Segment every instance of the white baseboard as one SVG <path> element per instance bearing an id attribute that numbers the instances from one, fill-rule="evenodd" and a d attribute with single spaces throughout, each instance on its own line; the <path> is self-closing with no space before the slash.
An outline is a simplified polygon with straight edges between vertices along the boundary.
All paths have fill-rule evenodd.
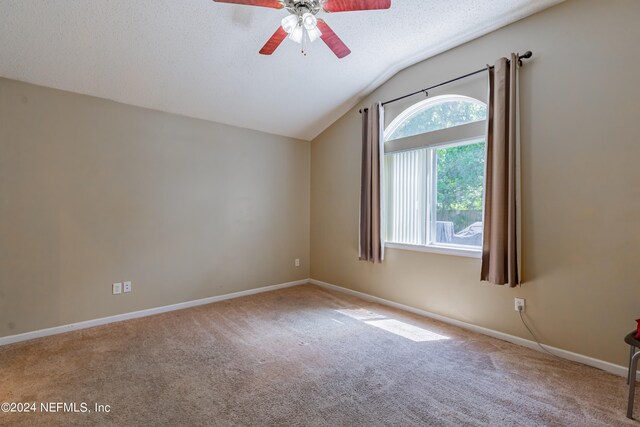
<path id="1" fill-rule="evenodd" d="M 264 292 L 290 287 L 296 286 L 309 283 L 309 279 L 305 279 L 295 281 L 262 287 L 216 296 L 153 308 L 90 320 L 39 330 L 8 336 L 0 337 L 0 346 L 6 345 L 19 342 L 63 333 L 126 320 L 148 316 L 202 305 Z"/>
<path id="2" fill-rule="evenodd" d="M 534 341 L 464 322 L 454 319 L 364 293 L 314 279 L 303 279 L 300 280 L 216 296 L 164 306 L 75 323 L 8 336 L 0 337 L 0 346 L 92 327 L 137 318 L 178 310 L 259 293 L 310 283 L 322 287 L 355 296 L 365 300 L 388 306 L 440 321 L 469 330 L 539 351 L 541 351 Z M 626 367 L 555 347 L 544 345 L 550 351 L 560 357 L 600 369 L 626 378 L 627 372 Z"/>
<path id="3" fill-rule="evenodd" d="M 463 328 L 539 351 L 542 351 L 534 341 L 464 322 L 424 310 L 416 308 L 357 291 L 314 279 L 309 279 L 309 283 L 319 286 L 355 296 L 359 298 L 406 311 L 422 316 L 430 318 Z M 597 368 L 613 374 L 625 377 L 627 376 L 628 368 L 601 360 L 544 344 L 544 347 L 556 355 L 563 358 Z"/>

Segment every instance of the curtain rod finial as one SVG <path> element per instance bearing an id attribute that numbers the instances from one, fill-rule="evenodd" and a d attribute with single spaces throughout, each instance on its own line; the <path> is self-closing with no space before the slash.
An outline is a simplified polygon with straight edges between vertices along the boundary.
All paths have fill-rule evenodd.
<path id="1" fill-rule="evenodd" d="M 532 52 L 530 51 L 526 51 L 524 54 L 520 55 L 518 55 L 518 65 L 521 66 L 523 65 L 522 59 L 527 59 L 532 57 Z"/>

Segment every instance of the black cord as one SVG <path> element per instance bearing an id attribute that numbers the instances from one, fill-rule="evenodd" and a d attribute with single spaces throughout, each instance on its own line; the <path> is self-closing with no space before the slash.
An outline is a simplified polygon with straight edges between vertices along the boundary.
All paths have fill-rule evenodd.
<path id="1" fill-rule="evenodd" d="M 545 352 L 556 358 L 560 358 L 560 357 L 543 347 L 543 346 L 539 341 L 535 335 L 526 323 L 522 315 L 522 310 L 518 310 L 520 317 L 521 321 L 528 331 L 533 338 L 537 345 Z"/>

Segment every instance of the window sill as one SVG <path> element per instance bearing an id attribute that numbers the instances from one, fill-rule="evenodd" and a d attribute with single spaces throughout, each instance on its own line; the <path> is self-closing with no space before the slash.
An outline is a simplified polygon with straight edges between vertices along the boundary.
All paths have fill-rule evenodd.
<path id="1" fill-rule="evenodd" d="M 482 253 L 480 249 L 474 249 L 455 246 L 427 246 L 385 242 L 385 248 L 424 252 L 458 256 L 474 258 L 481 258 Z"/>

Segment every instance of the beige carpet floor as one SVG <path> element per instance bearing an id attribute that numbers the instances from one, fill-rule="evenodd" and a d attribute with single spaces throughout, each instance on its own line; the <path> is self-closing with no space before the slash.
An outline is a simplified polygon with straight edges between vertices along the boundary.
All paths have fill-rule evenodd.
<path id="1" fill-rule="evenodd" d="M 310 285 L 305 285 L 11 345 L 0 348 L 0 402 L 65 402 L 86 403 L 90 413 L 0 413 L 0 425 L 238 426 L 243 425 L 278 426 L 487 426 L 584 426 L 639 425 L 625 418 L 627 388 L 624 379 L 605 372 L 451 326 Z M 111 406 L 109 414 L 93 412 L 95 403 Z"/>

